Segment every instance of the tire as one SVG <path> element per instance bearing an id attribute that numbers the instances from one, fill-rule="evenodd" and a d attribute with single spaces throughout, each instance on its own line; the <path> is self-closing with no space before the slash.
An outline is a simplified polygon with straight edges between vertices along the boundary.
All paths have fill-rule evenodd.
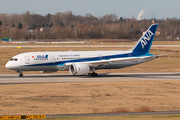
<path id="1" fill-rule="evenodd" d="M 23 77 L 23 74 L 19 74 L 19 77 Z"/>

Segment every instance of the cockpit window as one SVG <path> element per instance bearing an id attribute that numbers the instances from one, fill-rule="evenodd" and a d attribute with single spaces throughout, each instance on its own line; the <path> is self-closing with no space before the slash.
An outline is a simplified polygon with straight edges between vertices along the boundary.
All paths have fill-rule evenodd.
<path id="1" fill-rule="evenodd" d="M 10 61 L 13 61 L 14 59 L 15 58 L 11 58 Z"/>
<path id="2" fill-rule="evenodd" d="M 18 61 L 18 59 L 16 58 L 11 58 L 10 61 Z"/>

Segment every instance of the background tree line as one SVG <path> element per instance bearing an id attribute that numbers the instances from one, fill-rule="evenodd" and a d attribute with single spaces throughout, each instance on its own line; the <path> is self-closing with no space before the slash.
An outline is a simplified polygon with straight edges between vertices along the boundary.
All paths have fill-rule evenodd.
<path id="1" fill-rule="evenodd" d="M 139 21 L 133 18 L 132 19 L 128 18 L 124 18 L 122 17 L 118 18 L 115 14 L 109 14 L 99 17 L 97 17 L 91 14 L 86 14 L 85 16 L 77 15 L 73 15 L 72 11 L 62 12 L 58 12 L 55 14 L 48 14 L 44 16 L 36 14 L 31 13 L 28 11 L 22 14 L 9 14 L 0 13 L 0 38 L 9 37 L 13 39 L 138 39 L 142 35 L 142 31 L 146 30 L 152 23 L 152 19 L 146 19 Z M 155 38 L 163 39 L 168 38 L 175 38 L 180 37 L 180 19 L 174 18 L 164 20 L 162 19 L 156 20 L 159 24 L 158 31 L 161 33 Z"/>

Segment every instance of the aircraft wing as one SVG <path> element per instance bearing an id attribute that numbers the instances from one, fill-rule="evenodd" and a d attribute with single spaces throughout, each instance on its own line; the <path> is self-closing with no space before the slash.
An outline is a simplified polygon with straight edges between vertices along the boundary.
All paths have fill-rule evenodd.
<path id="1" fill-rule="evenodd" d="M 144 59 L 155 57 L 156 56 L 145 56 L 143 57 L 135 57 L 121 58 L 117 58 L 106 60 L 97 61 L 89 62 L 88 63 L 90 67 L 97 67 L 103 65 L 107 65 L 111 63 L 113 63 L 120 62 L 118 63 L 125 61 L 134 61 Z"/>
<path id="2" fill-rule="evenodd" d="M 128 61 L 138 60 L 152 58 L 156 58 L 156 56 L 145 56 L 141 57 L 133 57 L 119 58 L 106 59 L 98 60 L 100 61 L 95 61 L 81 62 L 79 63 L 84 63 L 89 64 L 90 67 L 97 67 L 103 65 L 108 65 L 108 64 L 117 62 Z M 65 63 L 65 66 L 69 66 L 74 63 Z"/>
<path id="3" fill-rule="evenodd" d="M 119 62 L 119 63 L 123 61 L 132 61 L 141 60 L 153 58 L 155 59 L 161 56 L 172 54 L 174 53 L 168 53 L 166 54 L 162 54 L 150 56 L 135 57 L 118 58 L 106 59 L 98 60 L 100 61 L 95 61 L 81 62 L 79 63 L 84 63 L 89 64 L 90 67 L 98 67 L 103 65 L 107 65 L 111 63 Z M 65 66 L 69 66 L 73 64 L 74 63 L 65 63 Z"/>

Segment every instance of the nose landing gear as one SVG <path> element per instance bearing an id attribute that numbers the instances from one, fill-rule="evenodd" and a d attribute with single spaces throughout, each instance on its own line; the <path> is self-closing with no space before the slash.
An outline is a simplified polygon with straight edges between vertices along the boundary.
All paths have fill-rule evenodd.
<path id="1" fill-rule="evenodd" d="M 19 77 L 23 77 L 24 76 L 21 72 L 19 75 Z"/>
<path id="2" fill-rule="evenodd" d="M 24 76 L 22 72 L 23 71 L 17 71 L 19 74 L 20 72 L 19 77 L 23 77 Z"/>

